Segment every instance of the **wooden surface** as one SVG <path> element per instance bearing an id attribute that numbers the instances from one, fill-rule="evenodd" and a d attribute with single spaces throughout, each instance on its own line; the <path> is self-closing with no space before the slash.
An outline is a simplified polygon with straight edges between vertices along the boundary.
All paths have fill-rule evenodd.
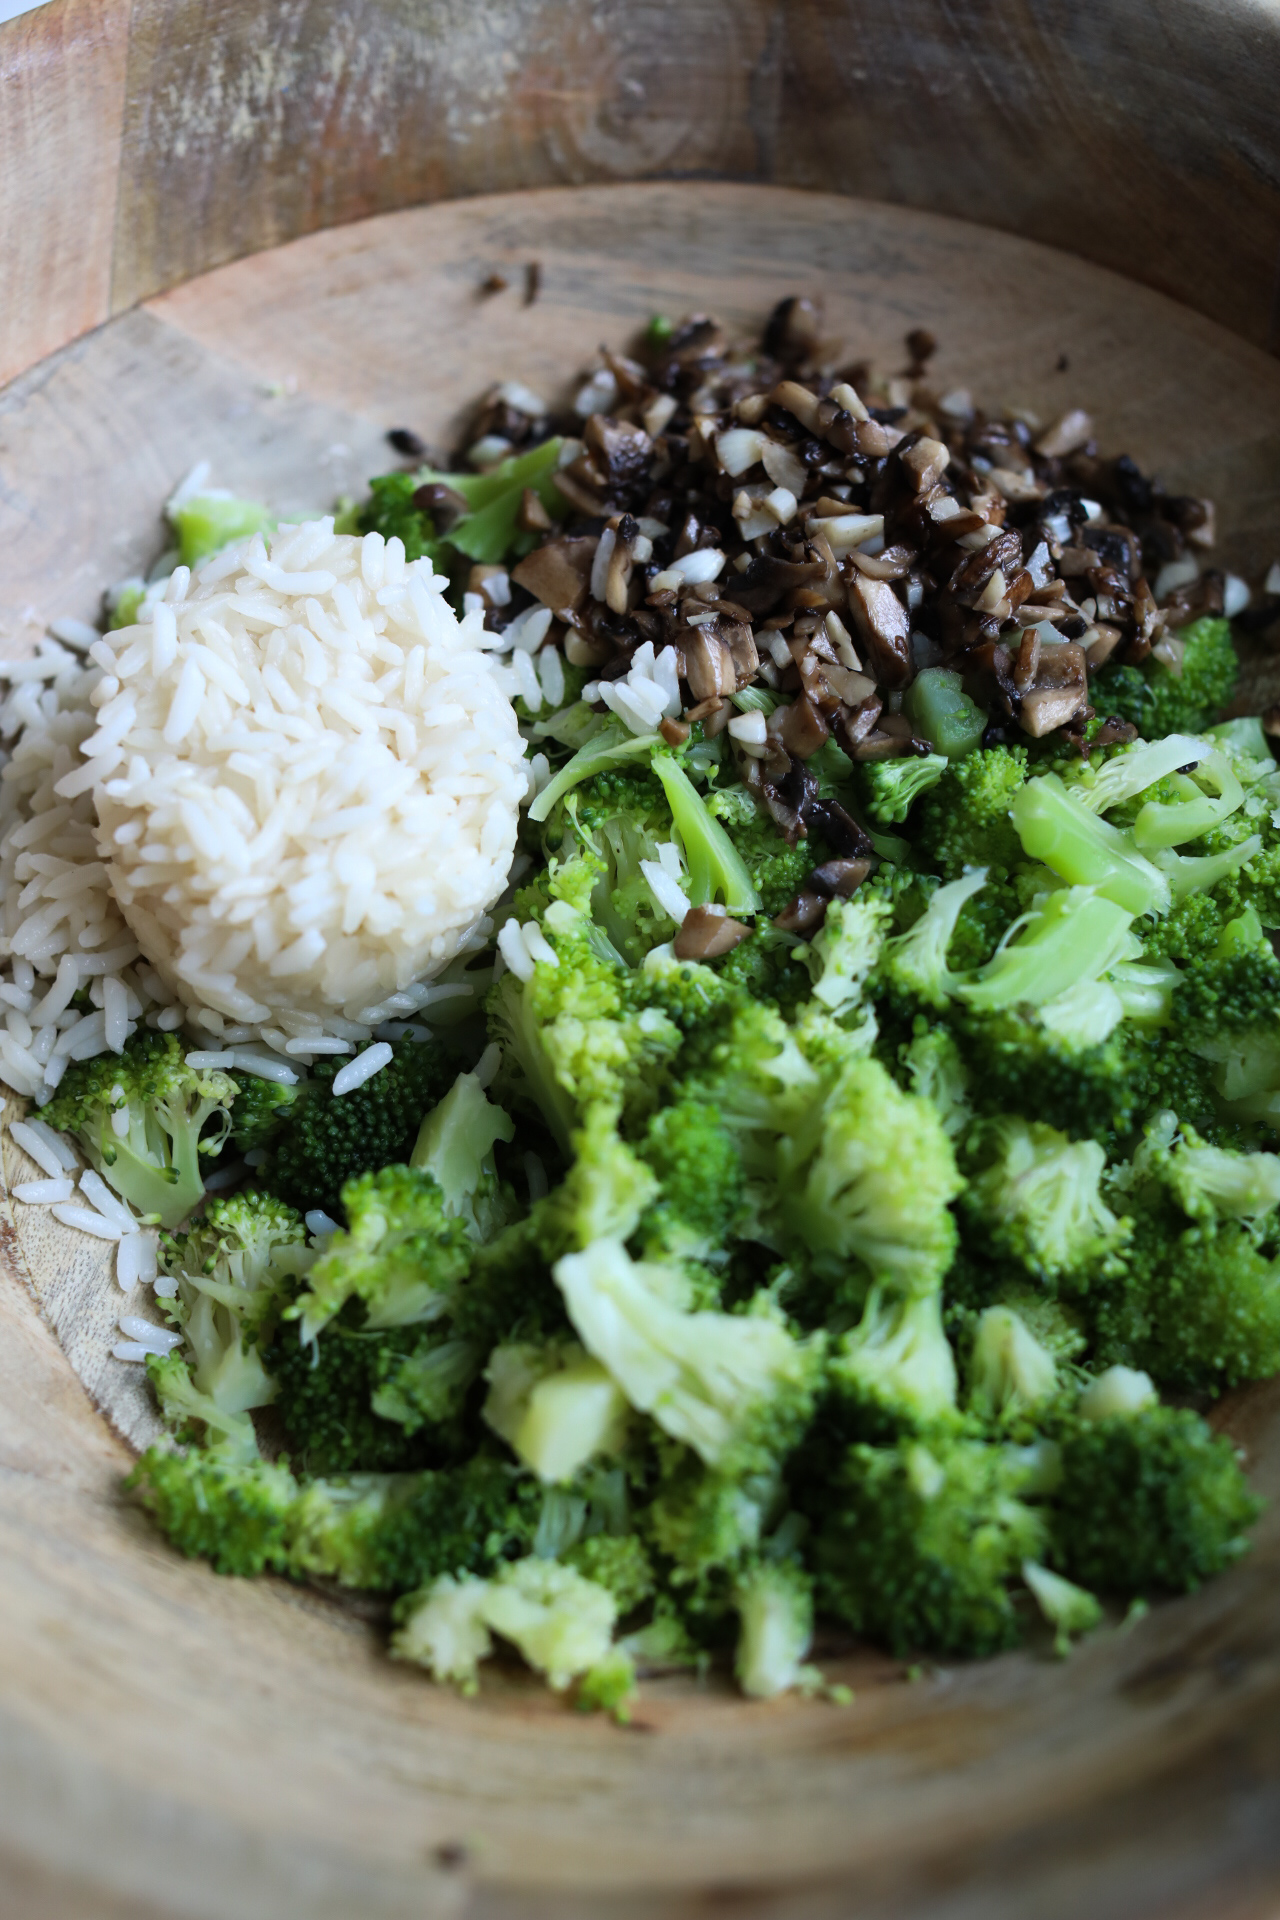
<path id="1" fill-rule="evenodd" d="M 1268 0 L 910 0 L 681 0 L 234 0 L 56 0 L 0 28 L 0 382 L 102 319 L 221 262 L 372 213 L 468 194 L 665 175 L 749 179 L 880 198 L 1018 232 L 1102 263 L 1183 299 L 1256 344 L 1275 347 L 1280 246 L 1280 139 L 1274 107 L 1280 13 Z"/>
<path id="2" fill-rule="evenodd" d="M 52 1332 L 56 1324 L 84 1382 L 126 1432 L 146 1431 L 136 1372 L 102 1356 L 121 1298 L 97 1249 L 0 1200 L 0 1878 L 18 1920 L 146 1920 L 153 1914 L 508 1920 L 690 1920 L 710 1913 L 792 1920 L 1264 1920 L 1280 1903 L 1280 1508 L 1271 1508 L 1243 1567 L 1124 1633 L 1108 1628 L 1064 1666 L 1035 1650 L 905 1683 L 900 1666 L 873 1653 L 829 1666 L 858 1692 L 848 1710 L 791 1700 L 756 1705 L 682 1680 L 648 1683 L 631 1732 L 571 1714 L 517 1673 L 497 1671 L 470 1704 L 389 1663 L 372 1614 L 278 1582 L 228 1582 L 174 1556 L 119 1494 L 129 1452 L 96 1411 Z M 157 547 L 156 504 L 196 457 L 281 507 L 316 506 L 385 460 L 381 430 L 396 423 L 443 437 L 466 397 L 500 374 L 555 389 L 599 341 L 694 303 L 747 323 L 785 290 L 823 291 L 830 332 L 895 368 L 906 329 L 924 323 L 940 336 L 939 374 L 993 401 L 1090 407 L 1105 437 L 1181 486 L 1218 494 L 1232 561 L 1257 568 L 1274 557 L 1280 453 L 1280 366 L 1200 317 L 1084 263 L 935 217 L 777 190 L 690 184 L 547 192 L 404 213 L 300 241 L 177 290 L 67 349 L 0 395 L 0 636 L 10 652 L 30 645 L 43 616 L 91 612 L 97 587 Z M 1264 1492 L 1280 1498 L 1280 1388 L 1260 1388 L 1223 1410 Z M 487 272 L 536 254 L 545 267 L 539 304 L 475 293 Z M 25 1171 L 6 1142 L 6 1178 Z"/>

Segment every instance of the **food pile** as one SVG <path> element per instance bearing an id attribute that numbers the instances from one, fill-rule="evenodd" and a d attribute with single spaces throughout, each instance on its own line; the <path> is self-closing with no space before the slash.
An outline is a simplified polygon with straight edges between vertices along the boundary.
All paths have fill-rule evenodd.
<path id="1" fill-rule="evenodd" d="M 1236 1560 L 1258 1510 L 1234 1450 L 1203 1418 L 1222 1391 L 1280 1369 L 1280 774 L 1259 718 L 1218 722 L 1237 675 L 1229 619 L 1249 606 L 1247 584 L 1202 566 L 1214 514 L 1099 452 L 1082 413 L 1045 426 L 930 391 L 923 335 L 901 380 L 834 363 L 810 303 L 790 300 L 748 352 L 706 318 L 652 325 L 636 359 L 605 351 L 564 421 L 516 382 L 486 400 L 463 461 L 384 475 L 337 519 L 273 533 L 262 510 L 191 485 L 170 506 L 179 546 L 152 582 L 126 583 L 86 666 L 60 646 L 19 673 L 6 710 L 4 1077 L 39 1108 L 12 1132 L 48 1175 L 25 1193 L 119 1244 L 121 1280 L 153 1285 L 168 1326 L 127 1314 L 118 1356 L 145 1362 L 174 1440 L 146 1452 L 132 1485 L 174 1544 L 230 1575 L 274 1571 L 387 1596 L 394 1654 L 468 1690 L 499 1641 L 579 1702 L 625 1714 L 639 1674 L 728 1658 L 748 1695 L 830 1690 L 809 1659 L 815 1620 L 906 1654 L 988 1655 L 1048 1626 L 1060 1648 L 1123 1605 L 1190 1588 Z M 80 902 L 23 947 L 33 902 Z"/>

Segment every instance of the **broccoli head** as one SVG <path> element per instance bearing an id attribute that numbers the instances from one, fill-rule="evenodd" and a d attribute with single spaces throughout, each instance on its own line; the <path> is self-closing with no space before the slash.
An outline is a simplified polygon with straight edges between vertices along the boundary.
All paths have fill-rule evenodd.
<path id="1" fill-rule="evenodd" d="M 245 1461 L 216 1448 L 179 1450 L 167 1445 L 152 1445 L 137 1463 L 125 1483 L 174 1547 L 187 1556 L 203 1558 L 220 1574 L 252 1577 L 269 1570 L 281 1571 L 287 1566 L 289 1525 L 298 1490 L 296 1481 L 286 1466 L 269 1464 L 255 1455 Z"/>
<path id="2" fill-rule="evenodd" d="M 177 1226 L 204 1196 L 200 1161 L 220 1152 L 230 1126 L 230 1111 L 239 1091 L 234 1080 L 222 1071 L 187 1067 L 182 1042 L 176 1035 L 145 1030 L 130 1038 L 120 1056 L 108 1054 L 70 1064 L 52 1101 L 41 1110 L 41 1118 L 53 1128 L 72 1134 L 90 1161 L 120 1196 L 145 1216 L 171 1228 Z"/>
<path id="3" fill-rule="evenodd" d="M 1021 844 L 1010 819 L 1010 806 L 1027 778 L 1028 756 L 1025 748 L 999 747 L 972 753 L 952 762 L 911 814 L 911 839 L 931 867 L 949 881 L 960 878 L 969 867 L 986 867 L 1006 874 L 1024 862 Z"/>
<path id="4" fill-rule="evenodd" d="M 307 1289 L 288 1310 L 290 1317 L 301 1321 L 304 1340 L 312 1340 L 352 1296 L 364 1302 L 369 1327 L 386 1328 L 433 1320 L 448 1310 L 454 1290 L 470 1266 L 471 1244 L 464 1221 L 446 1214 L 442 1191 L 433 1176 L 421 1169 L 392 1165 L 347 1182 L 341 1196 L 350 1227 L 333 1235 L 309 1272 Z"/>
<path id="5" fill-rule="evenodd" d="M 301 1210 L 321 1209 L 341 1218 L 342 1189 L 355 1176 L 409 1160 L 425 1113 L 444 1095 L 453 1076 L 435 1044 L 407 1038 L 396 1043 L 390 1063 L 356 1089 L 335 1098 L 331 1083 L 342 1061 L 316 1061 L 294 1104 L 288 1108 L 265 1172 L 273 1188 Z"/>
<path id="6" fill-rule="evenodd" d="M 1054 1557 L 1072 1579 L 1117 1595 L 1189 1590 L 1237 1560 L 1247 1549 L 1246 1533 L 1261 1509 L 1243 1477 L 1234 1447 L 1190 1410 L 1154 1406 L 1135 1413 L 1082 1421 L 1061 1444 L 1062 1478 L 1053 1500 Z"/>
<path id="7" fill-rule="evenodd" d="M 1198 733 L 1213 721 L 1231 697 L 1239 669 L 1228 620 L 1204 617 L 1181 629 L 1175 638 L 1182 657 L 1177 670 L 1152 656 L 1139 667 L 1106 663 L 1095 676 L 1090 696 L 1098 710 L 1131 722 L 1148 741 L 1170 733 Z"/>
<path id="8" fill-rule="evenodd" d="M 981 1657 L 1016 1643 L 1021 1629 L 1009 1589 L 1025 1560 L 1043 1557 L 1046 1529 L 1039 1513 L 1024 1502 L 1026 1467 L 1016 1450 L 965 1438 L 934 1434 L 925 1439 L 905 1438 L 890 1448 L 857 1444 L 844 1451 L 829 1482 L 798 1489 L 813 1523 L 818 1606 L 858 1633 L 870 1635 L 902 1655 L 914 1649 Z"/>

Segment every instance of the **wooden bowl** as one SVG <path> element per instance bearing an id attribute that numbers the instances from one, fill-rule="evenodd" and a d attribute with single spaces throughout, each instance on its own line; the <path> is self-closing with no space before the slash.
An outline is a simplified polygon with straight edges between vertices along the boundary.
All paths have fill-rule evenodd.
<path id="1" fill-rule="evenodd" d="M 0 31 L 0 548 L 0 636 L 9 654 L 28 649 L 51 616 L 92 617 L 102 585 L 155 555 L 160 501 L 195 458 L 283 508 L 321 506 L 387 462 L 383 431 L 401 423 L 446 440 L 467 400 L 495 374 L 557 392 L 602 339 L 619 342 L 652 311 L 707 308 L 747 327 L 784 291 L 822 291 L 831 332 L 892 370 L 912 325 L 938 335 L 938 374 L 992 403 L 1088 407 L 1109 447 L 1220 503 L 1225 562 L 1254 572 L 1279 553 L 1280 369 L 1268 356 L 1278 198 L 1271 94 L 1280 22 L 1257 7 L 1043 7 L 747 3 L 372 5 L 58 0 Z M 1099 1634 L 1064 1665 L 1037 1651 L 905 1676 L 874 1653 L 830 1665 L 858 1694 L 853 1706 L 743 1702 L 715 1684 L 648 1683 L 631 1731 L 574 1715 L 514 1673 L 498 1673 L 471 1704 L 387 1662 L 374 1615 L 285 1583 L 224 1581 L 173 1554 L 120 1495 L 120 1479 L 151 1417 L 137 1373 L 106 1357 L 121 1299 L 94 1248 L 5 1198 L 0 1213 L 0 1863 L 6 1916 L 470 1916 L 475 1920 L 710 1914 L 920 1920 L 1263 1916 L 1276 1911 L 1280 1521 L 1269 1511 L 1246 1563 L 1201 1593 Z M 1280 1493 L 1280 1390 L 1265 1386 L 1219 1409 L 1264 1494 Z M 538 261 L 539 298 L 523 305 L 525 267 Z M 6 1179 L 30 1172 L 6 1139 Z"/>

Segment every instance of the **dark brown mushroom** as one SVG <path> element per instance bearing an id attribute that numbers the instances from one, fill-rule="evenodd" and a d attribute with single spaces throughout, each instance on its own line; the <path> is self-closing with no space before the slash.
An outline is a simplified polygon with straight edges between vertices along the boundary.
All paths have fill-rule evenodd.
<path id="1" fill-rule="evenodd" d="M 742 940 L 750 936 L 752 928 L 711 907 L 696 906 L 689 909 L 673 941 L 673 951 L 678 960 L 699 961 L 718 957 L 732 950 Z"/>
<path id="2" fill-rule="evenodd" d="M 692 628 L 681 636 L 685 663 L 685 678 L 695 702 L 705 702 L 734 692 L 737 687 L 736 669 L 730 649 L 714 630 L 713 623 Z"/>
<path id="3" fill-rule="evenodd" d="M 818 931 L 825 919 L 830 897 L 819 891 L 804 890 L 798 893 L 783 911 L 774 917 L 773 925 L 783 931 L 806 934 Z"/>
<path id="4" fill-rule="evenodd" d="M 897 687 L 905 685 L 910 676 L 910 621 L 907 611 L 889 583 L 873 580 L 852 570 L 848 586 L 848 605 L 877 681 L 882 685 Z"/>
<path id="5" fill-rule="evenodd" d="M 412 495 L 412 505 L 419 511 L 429 515 L 437 532 L 445 533 L 463 516 L 470 513 L 471 507 L 463 495 L 441 483 L 427 483 L 417 488 Z"/>
<path id="6" fill-rule="evenodd" d="M 829 739 L 831 730 L 825 715 L 806 693 L 784 708 L 780 732 L 782 742 L 787 752 L 803 760 L 812 757 Z"/>
<path id="7" fill-rule="evenodd" d="M 592 566 L 598 543 L 598 536 L 560 537 L 537 547 L 514 567 L 510 578 L 555 612 L 579 610 L 587 596 Z"/>
<path id="8" fill-rule="evenodd" d="M 653 454 L 653 442 L 643 428 L 602 414 L 594 414 L 589 418 L 583 431 L 584 444 L 596 457 L 597 463 L 615 486 L 625 486 L 645 473 Z"/>
<path id="9" fill-rule="evenodd" d="M 523 491 L 516 522 L 519 531 L 539 533 L 550 531 L 553 524 L 551 517 L 536 490 L 526 487 Z"/>
<path id="10" fill-rule="evenodd" d="M 1086 660 L 1083 648 L 1070 642 L 1042 648 L 1035 684 L 1027 691 L 1021 693 L 1020 710 L 1016 716 L 1022 729 L 1034 738 L 1039 738 L 1068 722 L 1087 702 Z"/>
<path id="11" fill-rule="evenodd" d="M 871 869 L 871 860 L 867 858 L 839 858 L 824 863 L 814 868 L 808 877 L 808 888 L 834 898 L 849 898 L 867 877 Z"/>

